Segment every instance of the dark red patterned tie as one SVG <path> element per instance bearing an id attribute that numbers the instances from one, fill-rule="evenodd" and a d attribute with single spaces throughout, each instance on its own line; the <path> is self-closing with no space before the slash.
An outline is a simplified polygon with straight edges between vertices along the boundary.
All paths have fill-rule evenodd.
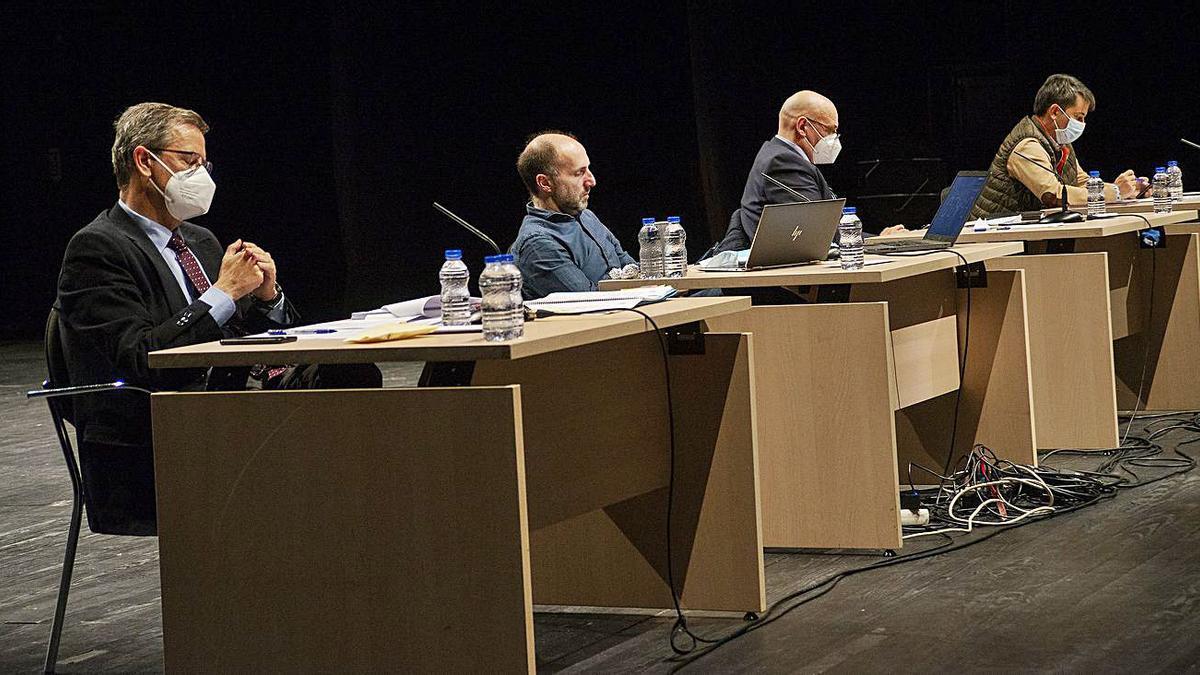
<path id="1" fill-rule="evenodd" d="M 182 269 L 195 290 L 198 297 L 210 289 L 210 283 L 204 274 L 198 261 L 178 232 L 176 231 L 172 235 L 166 246 L 174 251 Z"/>
<path id="2" fill-rule="evenodd" d="M 166 246 L 174 251 L 182 269 L 196 292 L 198 297 L 208 290 L 211 285 L 204 274 L 198 261 L 177 231 L 172 234 Z M 252 368 L 252 375 L 265 381 L 280 377 L 288 368 L 284 366 L 269 367 L 262 365 L 257 365 Z"/>

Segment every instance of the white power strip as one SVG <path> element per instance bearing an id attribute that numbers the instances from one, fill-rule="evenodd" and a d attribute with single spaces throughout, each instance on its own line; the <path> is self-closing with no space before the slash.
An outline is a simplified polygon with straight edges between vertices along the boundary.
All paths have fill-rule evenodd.
<path id="1" fill-rule="evenodd" d="M 920 508 L 916 513 L 908 509 L 901 509 L 901 522 L 902 526 L 928 525 L 930 518 L 930 514 L 928 509 L 924 508 Z"/>

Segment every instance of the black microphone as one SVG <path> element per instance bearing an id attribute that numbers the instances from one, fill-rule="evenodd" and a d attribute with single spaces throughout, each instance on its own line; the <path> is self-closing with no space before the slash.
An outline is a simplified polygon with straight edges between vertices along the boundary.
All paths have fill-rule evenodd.
<path id="1" fill-rule="evenodd" d="M 1200 144 L 1193 142 L 1183 138 L 1178 139 L 1183 143 L 1195 149 L 1200 149 Z"/>
<path id="2" fill-rule="evenodd" d="M 795 190 L 789 186 L 764 172 L 760 172 L 762 176 L 776 185 L 790 193 L 794 197 L 802 200 L 805 202 L 811 202 L 811 199 Z"/>
<path id="3" fill-rule="evenodd" d="M 490 245 L 495 250 L 498 255 L 503 253 L 496 243 L 492 239 L 460 217 L 438 203 L 434 201 L 433 207 L 452 220 L 470 232 Z"/>
<path id="4" fill-rule="evenodd" d="M 1060 176 L 1057 172 L 1042 166 L 1035 160 L 1025 155 L 1014 150 L 1013 153 L 1025 159 L 1035 166 L 1050 173 L 1055 176 L 1062 186 L 1061 197 L 1061 211 L 1045 215 L 1037 222 L 1044 223 L 1069 223 L 1082 222 L 1084 219 L 1082 214 L 1068 210 L 1067 190 L 1067 186 Z"/>

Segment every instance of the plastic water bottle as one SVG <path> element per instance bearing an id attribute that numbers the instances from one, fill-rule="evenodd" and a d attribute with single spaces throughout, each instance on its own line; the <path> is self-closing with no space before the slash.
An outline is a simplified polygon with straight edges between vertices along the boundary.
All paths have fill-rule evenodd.
<path id="1" fill-rule="evenodd" d="M 688 261 L 686 246 L 686 232 L 683 227 L 679 216 L 669 216 L 663 237 L 664 245 L 663 265 L 664 271 L 664 276 L 669 278 L 686 276 Z"/>
<path id="2" fill-rule="evenodd" d="M 1166 167 L 1158 167 L 1152 180 L 1153 209 L 1155 213 L 1170 213 L 1172 210 L 1172 202 L 1170 192 L 1170 178 L 1166 171 Z"/>
<path id="3" fill-rule="evenodd" d="M 445 250 L 445 261 L 439 273 L 441 286 L 442 324 L 447 325 L 466 325 L 470 323 L 471 311 L 470 307 L 469 286 L 470 275 L 467 266 L 462 261 L 462 251 L 455 249 Z"/>
<path id="4" fill-rule="evenodd" d="M 1087 215 L 1090 217 L 1105 214 L 1106 208 L 1104 193 L 1104 183 L 1099 174 L 1099 171 L 1089 171 L 1089 177 L 1087 181 L 1087 188 L 1088 192 L 1087 203 Z"/>
<path id="5" fill-rule="evenodd" d="M 520 269 L 516 266 L 514 254 L 502 254 L 501 268 L 506 272 L 509 283 L 511 304 L 515 309 L 515 322 L 508 330 L 512 338 L 521 337 L 523 333 L 523 328 L 525 319 L 523 293 L 523 279 Z"/>
<path id="6" fill-rule="evenodd" d="M 638 233 L 640 278 L 645 279 L 654 279 L 664 276 L 664 243 L 661 230 L 653 218 L 642 218 L 642 227 Z"/>
<path id="7" fill-rule="evenodd" d="M 503 341 L 517 338 L 523 335 L 524 314 L 522 292 L 522 279 L 518 268 L 513 264 L 514 258 L 510 253 L 485 257 L 486 265 L 479 278 L 482 300 L 482 328 L 483 336 L 486 341 Z"/>
<path id="8" fill-rule="evenodd" d="M 1182 201 L 1183 196 L 1182 173 L 1177 161 L 1172 160 L 1168 162 L 1167 173 L 1170 179 L 1169 188 L 1170 195 L 1173 202 L 1177 202 Z"/>
<path id="9" fill-rule="evenodd" d="M 851 270 L 864 268 L 864 261 L 862 226 L 861 222 L 857 216 L 855 207 L 845 207 L 839 226 L 839 257 L 842 269 Z"/>

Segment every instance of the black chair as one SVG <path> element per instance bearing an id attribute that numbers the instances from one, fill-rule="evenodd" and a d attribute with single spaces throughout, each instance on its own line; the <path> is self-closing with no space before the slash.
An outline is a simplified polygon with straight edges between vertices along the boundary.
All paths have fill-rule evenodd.
<path id="1" fill-rule="evenodd" d="M 72 484 L 73 499 L 71 516 L 54 618 L 44 666 L 44 673 L 53 673 L 55 669 L 61 633 L 69 591 L 85 500 L 84 487 L 78 459 L 69 434 L 68 425 L 74 426 L 74 410 L 69 398 L 74 396 L 126 389 L 145 391 L 119 382 L 75 387 L 71 385 L 61 342 L 58 311 L 52 308 L 47 319 L 44 344 L 48 377 L 43 383 L 43 389 L 28 392 L 27 397 L 46 399 Z"/>

